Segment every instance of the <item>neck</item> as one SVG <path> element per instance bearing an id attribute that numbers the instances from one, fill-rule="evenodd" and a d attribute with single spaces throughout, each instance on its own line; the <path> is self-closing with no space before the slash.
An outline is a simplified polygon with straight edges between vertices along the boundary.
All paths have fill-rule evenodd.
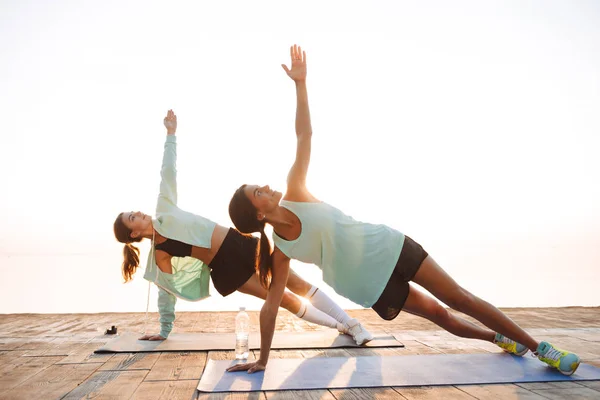
<path id="1" fill-rule="evenodd" d="M 153 227 L 151 223 L 142 233 L 142 235 L 144 238 L 153 239 L 154 232 L 155 232 Z"/>
<path id="2" fill-rule="evenodd" d="M 282 232 L 294 226 L 298 220 L 297 216 L 287 209 L 283 207 L 279 206 L 273 212 L 266 216 L 266 220 L 273 228 L 277 232 Z"/>

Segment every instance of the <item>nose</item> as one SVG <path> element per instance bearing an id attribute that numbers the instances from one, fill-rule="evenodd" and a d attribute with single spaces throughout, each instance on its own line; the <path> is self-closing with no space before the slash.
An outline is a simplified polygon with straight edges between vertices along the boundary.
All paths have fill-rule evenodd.
<path id="1" fill-rule="evenodd" d="M 264 188 L 265 191 L 270 192 L 270 189 L 269 185 L 265 185 Z"/>

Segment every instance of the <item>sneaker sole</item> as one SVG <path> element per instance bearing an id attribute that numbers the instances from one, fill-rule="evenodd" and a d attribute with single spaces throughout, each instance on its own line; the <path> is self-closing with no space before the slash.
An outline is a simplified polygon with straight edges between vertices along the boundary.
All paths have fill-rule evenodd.
<path id="1" fill-rule="evenodd" d="M 514 354 L 516 356 L 522 357 L 523 356 L 530 350 L 528 349 L 524 349 L 526 350 L 520 353 L 511 353 Z"/>
<path id="2" fill-rule="evenodd" d="M 524 352 L 520 353 L 515 353 L 510 351 L 503 348 L 501 348 L 505 353 L 520 357 L 524 356 L 529 350 L 530 349 L 526 349 Z"/>

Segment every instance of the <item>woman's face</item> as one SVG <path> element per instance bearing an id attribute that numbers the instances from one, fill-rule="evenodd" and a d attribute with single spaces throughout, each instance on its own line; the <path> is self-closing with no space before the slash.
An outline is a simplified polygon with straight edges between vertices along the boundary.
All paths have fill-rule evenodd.
<path id="1" fill-rule="evenodd" d="M 245 194 L 257 210 L 258 212 L 258 219 L 262 220 L 267 213 L 277 207 L 282 197 L 282 193 L 277 191 L 271 190 L 269 186 L 247 185 L 244 189 Z"/>
<path id="2" fill-rule="evenodd" d="M 122 221 L 126 227 L 132 231 L 131 236 L 135 238 L 141 234 L 148 226 L 152 224 L 152 220 L 150 216 L 143 213 L 139 211 L 135 212 L 131 211 L 132 212 L 124 212 L 122 215 Z"/>

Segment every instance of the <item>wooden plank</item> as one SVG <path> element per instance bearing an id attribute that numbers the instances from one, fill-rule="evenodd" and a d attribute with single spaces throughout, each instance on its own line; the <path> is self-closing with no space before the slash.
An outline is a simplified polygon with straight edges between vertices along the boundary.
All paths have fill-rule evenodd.
<path id="1" fill-rule="evenodd" d="M 99 348 L 103 344 L 89 342 L 73 350 L 68 356 L 63 358 L 58 364 L 67 364 L 90 363 L 105 363 L 115 355 L 106 353 L 104 354 L 95 354 L 94 351 Z"/>
<path id="2" fill-rule="evenodd" d="M 597 380 L 593 381 L 579 381 L 578 383 L 582 385 L 590 388 L 596 390 L 600 391 L 600 380 Z"/>
<path id="3" fill-rule="evenodd" d="M 7 391 L 19 385 L 48 368 L 62 358 L 60 357 L 49 357 L 29 358 L 21 357 L 3 366 L 0 370 L 0 391 Z"/>
<path id="4" fill-rule="evenodd" d="M 583 386 L 571 388 L 563 389 L 533 390 L 534 393 L 539 394 L 543 396 L 548 399 L 555 400 L 573 399 L 584 400 L 598 400 L 600 397 L 600 391 L 599 391 Z"/>
<path id="5" fill-rule="evenodd" d="M 427 399 L 436 400 L 440 399 L 449 400 L 473 400 L 474 397 L 452 386 L 438 386 L 434 387 L 426 386 L 421 387 L 399 388 L 393 388 L 396 391 L 408 400 L 429 400 Z"/>
<path id="6" fill-rule="evenodd" d="M 196 392 L 197 396 L 193 399 L 202 400 L 266 400 L 265 394 L 262 392 L 247 392 L 208 393 L 202 393 Z"/>
<path id="7" fill-rule="evenodd" d="M 90 339 L 85 339 L 73 340 L 67 337 L 60 337 L 62 338 L 57 338 L 53 341 L 47 346 L 43 348 L 39 348 L 34 350 L 28 350 L 25 356 L 29 357 L 34 356 L 61 356 L 65 357 L 77 353 L 78 349 L 82 348 Z"/>
<path id="8" fill-rule="evenodd" d="M 71 400 L 87 398 L 104 399 L 129 399 L 143 381 L 147 371 L 135 370 L 137 371 L 102 371 L 96 372 L 84 382 L 68 393 L 62 400 Z"/>
<path id="9" fill-rule="evenodd" d="M 184 352 L 180 353 L 166 352 L 160 354 L 160 356 L 145 379 L 145 381 L 168 380 L 175 380 L 194 379 L 199 380 L 206 364 L 208 352 Z"/>
<path id="10" fill-rule="evenodd" d="M 151 353 L 123 353 L 115 354 L 99 368 L 100 371 L 117 370 L 150 370 L 158 359 L 161 353 L 153 352 Z"/>
<path id="11" fill-rule="evenodd" d="M 27 351 L 12 350 L 14 351 L 0 351 L 0 371 L 5 367 L 10 365 L 21 364 L 31 361 L 27 358 L 22 357 Z"/>
<path id="12" fill-rule="evenodd" d="M 534 390 L 541 389 L 539 390 L 552 389 L 564 389 L 575 388 L 581 386 L 578 382 L 562 381 L 563 382 L 559 381 L 555 382 L 536 382 L 514 383 L 517 385 L 528 390 Z"/>
<path id="13" fill-rule="evenodd" d="M 0 338 L 0 350 L 15 350 L 26 342 L 27 340 L 26 338 L 2 337 L 4 338 Z"/>
<path id="14" fill-rule="evenodd" d="M 405 399 L 404 397 L 392 388 L 355 388 L 353 389 L 332 389 L 330 391 L 335 398 L 339 400 L 355 400 L 374 399 L 378 400 Z"/>
<path id="15" fill-rule="evenodd" d="M 467 385 L 455 386 L 460 390 L 478 399 L 488 399 L 509 400 L 513 399 L 526 400 L 542 400 L 546 398 L 517 385 L 511 384 L 489 384 L 487 385 Z"/>
<path id="16" fill-rule="evenodd" d="M 149 399 L 162 400 L 190 400 L 193 396 L 195 399 L 196 389 L 198 384 L 198 380 L 159 381 L 149 382 L 146 378 L 137 388 L 130 399 L 135 400 L 145 400 Z"/>
<path id="17" fill-rule="evenodd" d="M 232 350 L 228 351 L 210 351 L 209 350 L 207 359 L 220 360 L 235 360 L 235 352 Z M 250 350 L 248 358 L 248 361 L 252 361 L 256 359 L 255 357 L 255 352 Z M 256 352 L 257 355 L 259 353 L 257 352 Z"/>
<path id="18" fill-rule="evenodd" d="M 299 400 L 297 399 L 306 400 L 335 400 L 335 397 L 327 390 L 287 390 L 285 391 L 269 391 L 265 392 L 266 399 L 273 400 Z"/>
<path id="19" fill-rule="evenodd" d="M 23 399 L 27 398 L 46 399 L 50 399 L 61 398 L 71 391 L 84 381 L 98 368 L 98 364 L 66 364 L 64 365 L 53 365 L 36 374 L 12 389 L 1 394 L 0 399 Z M 47 359 L 51 357 L 38 357 L 41 359 Z"/>
<path id="20" fill-rule="evenodd" d="M 396 348 L 398 355 L 410 355 L 431 354 L 441 354 L 442 352 L 438 350 L 424 344 L 419 341 L 415 340 L 406 340 L 402 343 L 406 346 L 402 348 Z"/>

